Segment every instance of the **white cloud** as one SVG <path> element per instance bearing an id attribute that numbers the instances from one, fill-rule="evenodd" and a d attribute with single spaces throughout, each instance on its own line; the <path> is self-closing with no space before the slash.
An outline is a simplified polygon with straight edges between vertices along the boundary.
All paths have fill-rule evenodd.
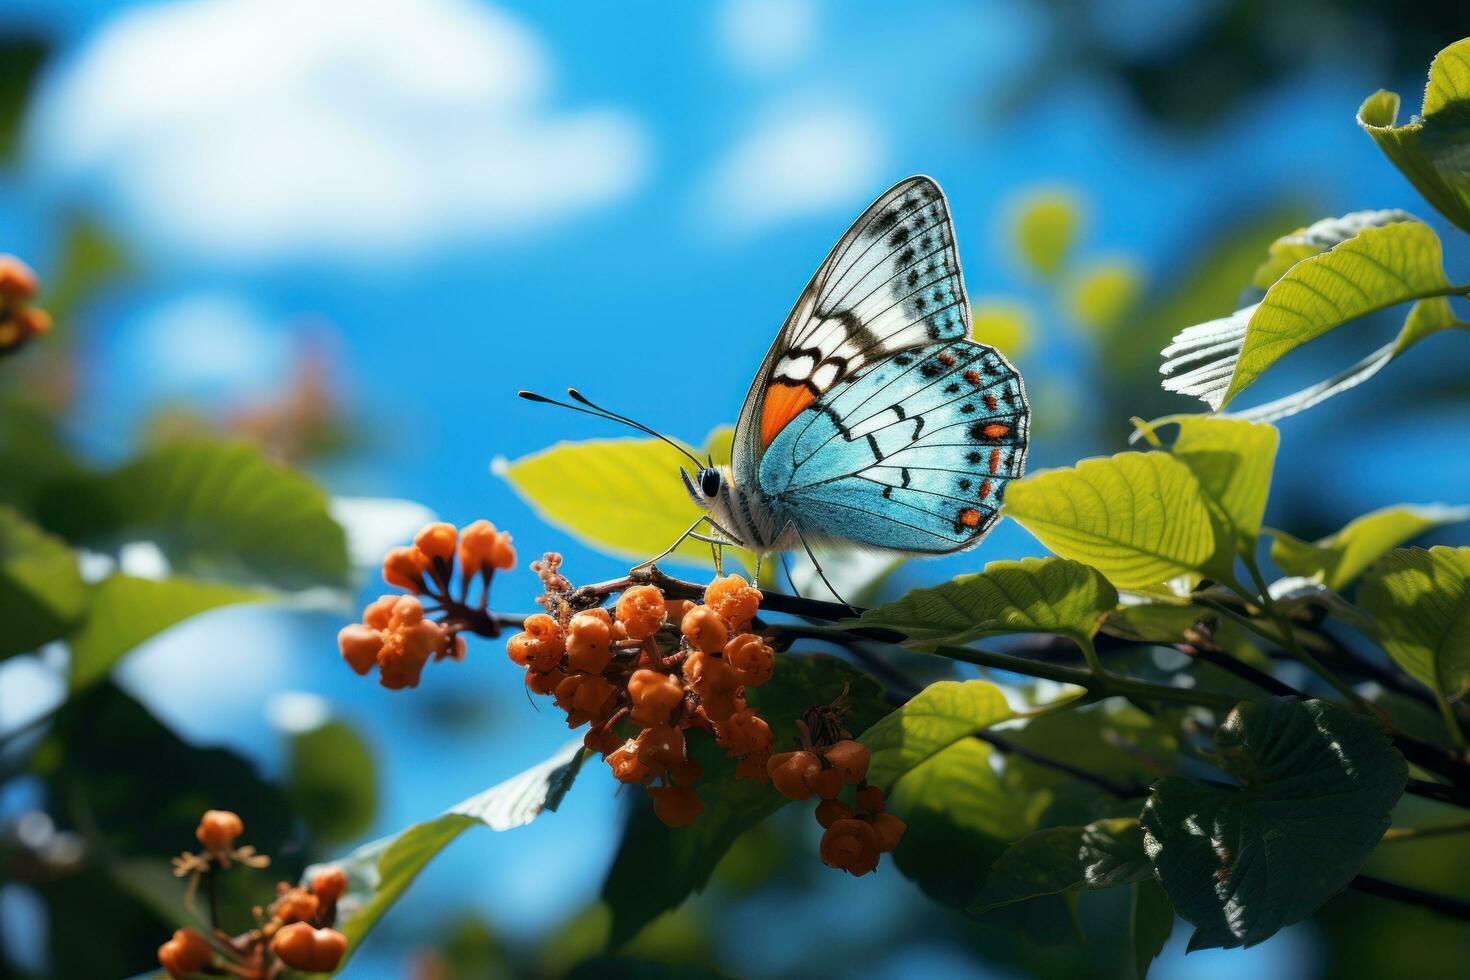
<path id="1" fill-rule="evenodd" d="M 151 394 L 166 398 L 241 398 L 273 390 L 287 379 L 297 351 L 289 331 L 254 305 L 229 292 L 189 292 L 149 310 L 127 337 L 121 354 L 129 361 L 130 377 L 147 377 Z"/>
<path id="2" fill-rule="evenodd" d="M 706 185 L 712 220 L 732 231 L 752 231 L 790 218 L 848 208 L 856 199 L 865 203 L 880 187 L 884 150 L 879 124 L 862 110 L 841 102 L 807 100 L 775 108 L 759 121 L 715 167 Z"/>
<path id="3" fill-rule="evenodd" d="M 66 180 L 98 188 L 132 221 L 163 244 L 229 258 L 276 257 L 321 252 L 369 257 L 399 253 L 455 237 L 506 235 L 616 199 L 631 190 L 645 171 L 642 127 L 622 111 L 605 107 L 554 112 L 548 106 L 552 70 L 538 37 L 508 15 L 472 0 L 312 0 L 204 0 L 138 8 L 116 16 L 71 60 L 43 98 L 33 134 L 38 164 Z"/>
<path id="4" fill-rule="evenodd" d="M 792 67 L 810 50 L 816 27 L 815 8 L 806 0 L 729 0 L 720 10 L 717 23 L 718 38 L 728 57 L 737 68 L 751 74 L 767 74 Z"/>

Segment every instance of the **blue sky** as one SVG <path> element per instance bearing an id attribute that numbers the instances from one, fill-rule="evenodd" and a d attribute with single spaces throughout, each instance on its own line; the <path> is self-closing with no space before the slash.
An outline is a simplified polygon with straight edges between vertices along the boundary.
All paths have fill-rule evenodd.
<path id="1" fill-rule="evenodd" d="M 1089 201 L 1088 251 L 1131 256 L 1158 282 L 1175 256 L 1260 200 L 1292 198 L 1325 215 L 1371 206 L 1428 211 L 1350 120 L 1361 97 L 1384 84 L 1417 99 L 1417 80 L 1376 78 L 1348 64 L 1316 70 L 1188 136 L 1155 127 L 1104 78 L 1045 64 L 1055 23 L 1026 2 L 884 4 L 749 0 L 704 4 L 489 4 L 468 0 L 362 3 L 70 3 L 10 0 L 0 25 L 39 25 L 62 45 L 40 88 L 19 165 L 0 176 L 5 249 L 33 257 L 44 276 L 60 209 L 85 204 L 140 257 L 141 272 L 82 313 L 83 395 L 74 420 L 77 436 L 104 459 L 125 453 L 148 414 L 166 402 L 232 406 L 282 389 L 306 331 L 329 336 L 341 398 L 371 436 L 367 449 L 320 472 L 334 494 L 407 499 L 460 524 L 483 515 L 514 531 L 524 555 L 560 547 L 581 581 L 613 575 L 618 565 L 545 526 L 488 469 L 494 456 L 518 457 L 561 439 L 610 435 L 597 422 L 516 401 L 518 387 L 553 391 L 571 383 L 691 442 L 733 418 L 752 372 L 798 291 L 849 220 L 889 183 L 918 171 L 938 177 L 952 200 L 971 297 L 1032 295 L 997 230 L 1015 196 L 1040 186 L 1069 185 Z M 284 691 L 306 691 L 362 726 L 383 760 L 382 832 L 425 817 L 549 753 L 566 735 L 549 712 L 533 713 L 496 647 L 484 644 L 466 664 L 429 669 L 424 700 L 483 690 L 491 710 L 469 733 L 427 723 L 420 702 L 366 685 L 336 661 L 334 616 L 226 611 L 187 626 L 135 656 L 126 676 L 139 695 L 192 736 L 238 745 L 275 767 L 281 744 L 266 707 Z M 613 795 L 599 773 L 575 791 L 564 814 L 513 835 L 470 834 L 426 874 L 419 895 L 453 894 L 505 924 L 516 913 L 547 918 L 592 892 L 612 843 Z M 1362 509 L 1400 500 L 1461 502 L 1464 467 L 1422 465 L 1465 421 L 1450 415 L 1433 431 L 1405 434 L 1379 419 L 1362 431 L 1380 461 L 1326 451 L 1316 471 L 1337 484 L 1342 505 Z M 1038 412 L 1088 409 L 1076 343 L 1046 323 L 1023 360 Z M 1107 8 L 1118 44 L 1160 43 L 1188 27 L 1193 7 L 1136 0 Z M 1003 525 L 983 552 L 917 572 L 934 576 L 1041 549 L 1015 525 Z M 991 111 L 1040 67 L 1068 77 L 1015 115 Z M 1053 466 L 1108 448 L 1064 427 L 1032 459 Z M 1336 446 L 1326 415 L 1286 425 L 1288 447 Z M 535 579 L 522 571 L 501 584 L 501 603 L 526 607 Z M 1259 954 L 1280 965 L 1294 948 L 1289 933 Z M 873 902 L 913 900 L 892 875 Z M 1376 385 L 1406 377 L 1397 364 Z"/>

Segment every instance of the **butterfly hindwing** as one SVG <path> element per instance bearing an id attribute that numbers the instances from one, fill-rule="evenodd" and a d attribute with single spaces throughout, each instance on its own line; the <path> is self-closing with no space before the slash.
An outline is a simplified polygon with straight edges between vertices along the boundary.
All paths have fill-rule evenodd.
<path id="1" fill-rule="evenodd" d="M 907 178 L 884 193 L 853 223 L 805 288 L 772 347 L 741 409 L 734 452 L 737 476 L 754 469 L 757 460 L 787 426 L 835 386 L 898 351 L 967 336 L 970 319 L 947 202 L 937 185 L 928 177 Z"/>
<path id="2" fill-rule="evenodd" d="M 974 546 L 996 522 L 1007 483 L 1021 474 L 1026 454 L 1029 411 L 1021 378 L 994 349 L 965 340 L 929 344 L 894 354 L 849 377 L 799 413 L 768 447 L 759 467 L 760 491 L 781 518 L 814 537 L 837 537 L 867 546 L 911 552 L 946 553 Z"/>

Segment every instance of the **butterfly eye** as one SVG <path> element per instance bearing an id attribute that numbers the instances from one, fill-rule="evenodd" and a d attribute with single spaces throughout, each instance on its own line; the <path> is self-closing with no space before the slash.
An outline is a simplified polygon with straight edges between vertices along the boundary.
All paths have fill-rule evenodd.
<path id="1" fill-rule="evenodd" d="M 700 488 L 705 498 L 711 498 L 717 496 L 721 488 L 722 478 L 718 470 L 711 468 L 704 468 L 699 475 Z"/>

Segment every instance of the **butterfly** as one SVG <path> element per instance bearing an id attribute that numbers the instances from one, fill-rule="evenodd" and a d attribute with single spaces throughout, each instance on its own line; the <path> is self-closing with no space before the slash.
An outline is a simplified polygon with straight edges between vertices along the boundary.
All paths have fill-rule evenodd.
<path id="1" fill-rule="evenodd" d="M 940 555 L 976 547 L 998 520 L 1006 486 L 1025 471 L 1030 413 L 1022 377 L 999 351 L 969 338 L 971 321 L 947 199 L 932 178 L 914 175 L 880 194 L 838 241 L 800 295 L 755 376 L 738 416 L 729 468 L 703 464 L 694 456 L 695 474 L 679 469 L 686 491 L 705 512 L 662 556 L 688 538 L 751 550 L 760 558 L 802 547 L 815 563 L 811 543 L 843 544 L 912 555 Z M 654 430 L 595 405 L 573 390 L 572 397 L 601 414 L 661 438 Z"/>

